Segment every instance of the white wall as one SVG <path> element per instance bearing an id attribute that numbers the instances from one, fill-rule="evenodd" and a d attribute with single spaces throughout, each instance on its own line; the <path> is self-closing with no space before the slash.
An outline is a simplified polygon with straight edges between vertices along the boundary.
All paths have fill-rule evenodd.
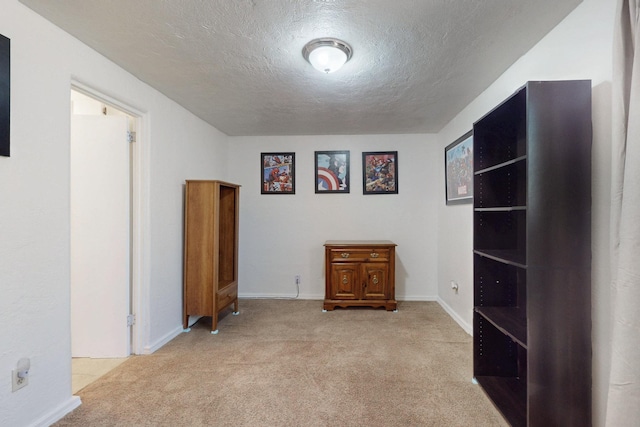
<path id="1" fill-rule="evenodd" d="M 300 295 L 305 298 L 323 297 L 322 244 L 327 239 L 391 239 L 398 243 L 398 299 L 432 299 L 437 296 L 456 319 L 470 329 L 472 304 L 471 207 L 444 205 L 443 147 L 470 129 L 473 123 L 527 80 L 588 78 L 594 81 L 593 274 L 594 396 L 594 425 L 603 424 L 608 366 L 608 241 L 611 48 L 614 4 L 612 0 L 586 0 L 542 41 L 473 102 L 438 135 L 258 137 L 228 138 L 13 0 L 0 0 L 0 33 L 11 38 L 12 60 L 12 158 L 0 158 L 0 325 L 0 425 L 45 425 L 79 403 L 71 397 L 69 299 L 69 92 L 72 78 L 144 112 L 144 188 L 147 193 L 143 206 L 145 256 L 143 262 L 146 284 L 142 320 L 146 325 L 142 345 L 151 352 L 180 331 L 182 266 L 182 195 L 184 179 L 223 179 L 241 184 L 240 291 L 243 296 L 294 296 L 294 275 L 301 274 Z M 399 195 L 362 196 L 361 151 L 397 150 L 399 154 Z M 314 194 L 313 159 L 314 150 L 351 150 L 351 194 Z M 296 151 L 296 196 L 260 195 L 260 151 Z M 11 394 L 10 373 L 22 356 L 32 358 L 30 386 Z M 459 281 L 459 294 L 451 292 L 449 280 Z"/>
<path id="2" fill-rule="evenodd" d="M 226 178 L 227 137 L 195 117 L 184 109 L 38 16 L 15 0 L 0 0 L 0 33 L 11 39 L 11 158 L 0 157 L 0 356 L 0 426 L 48 425 L 80 402 L 71 396 L 69 210 L 69 167 L 70 91 L 73 78 L 145 113 L 142 139 L 145 145 L 143 178 L 146 195 L 143 205 L 143 214 L 147 223 L 143 240 L 147 250 L 144 261 L 147 305 L 140 320 L 146 323 L 142 345 L 151 351 L 179 331 L 181 322 L 182 244 L 182 199 L 183 183 L 186 178 Z M 21 357 L 31 358 L 29 385 L 15 393 L 11 392 L 11 371 Z"/>
<path id="3" fill-rule="evenodd" d="M 324 244 L 326 240 L 349 239 L 391 240 L 398 244 L 396 267 L 396 297 L 401 300 L 433 300 L 437 295 L 437 201 L 440 196 L 442 153 L 433 135 L 362 135 L 354 136 L 230 137 L 229 154 L 229 180 L 241 185 L 240 210 L 240 295 L 246 297 L 286 297 L 296 295 L 295 275 L 301 275 L 300 298 L 324 299 Z M 362 195 L 362 151 L 398 151 L 398 195 Z M 350 150 L 351 186 L 349 194 L 316 194 L 314 183 L 314 151 Z M 261 175 L 260 152 L 296 152 L 296 195 L 264 195 L 260 193 Z"/>
<path id="4" fill-rule="evenodd" d="M 609 348 L 609 247 L 610 167 L 612 53 L 615 0 L 584 0 L 582 4 L 516 63 L 444 128 L 439 135 L 441 147 L 445 146 L 471 128 L 473 123 L 529 80 L 591 79 L 593 88 L 593 110 L 592 247 L 592 309 L 594 425 L 604 425 L 610 359 Z M 470 329 L 473 303 L 472 280 L 472 206 L 445 206 L 440 204 L 439 215 L 440 231 L 438 241 L 438 293 L 444 304 L 457 314 Z M 450 289 L 449 280 L 460 280 L 460 292 L 456 295 Z M 464 254 L 464 261 L 460 262 L 460 253 Z"/>
<path id="5" fill-rule="evenodd" d="M 157 94 L 160 98 L 156 108 L 150 114 L 150 120 L 154 127 L 150 130 L 151 150 L 150 202 L 149 207 L 151 228 L 150 233 L 152 243 L 148 253 L 150 260 L 150 292 L 148 296 L 151 318 L 147 352 L 152 352 L 182 331 L 182 279 L 183 241 L 183 208 L 184 180 L 189 179 L 227 179 L 227 161 L 226 136 L 203 122 L 163 96 Z"/>

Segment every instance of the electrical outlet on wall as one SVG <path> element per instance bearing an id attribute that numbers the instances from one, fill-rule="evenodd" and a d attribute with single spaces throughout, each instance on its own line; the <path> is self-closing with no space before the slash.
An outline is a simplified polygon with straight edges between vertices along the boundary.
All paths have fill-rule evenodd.
<path id="1" fill-rule="evenodd" d="M 12 392 L 15 392 L 20 389 L 28 385 L 28 376 L 22 377 L 24 378 L 19 377 L 19 370 L 13 370 L 12 373 Z"/>
<path id="2" fill-rule="evenodd" d="M 451 281 L 451 287 L 457 295 L 459 287 L 459 286 L 457 282 L 455 281 Z"/>
<path id="3" fill-rule="evenodd" d="M 28 385 L 28 378 L 30 366 L 30 360 L 27 358 L 23 358 L 18 361 L 17 367 L 18 368 L 12 371 L 12 393 Z"/>

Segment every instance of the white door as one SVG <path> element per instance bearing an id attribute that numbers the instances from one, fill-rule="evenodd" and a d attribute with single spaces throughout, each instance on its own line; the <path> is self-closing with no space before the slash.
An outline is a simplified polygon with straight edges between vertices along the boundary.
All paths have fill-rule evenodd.
<path id="1" fill-rule="evenodd" d="M 71 128 L 71 318 L 72 356 L 100 358 L 125 357 L 130 354 L 130 329 L 127 325 L 130 303 L 130 227 L 129 146 L 127 138 L 127 118 L 123 116 L 98 116 L 72 115 Z"/>

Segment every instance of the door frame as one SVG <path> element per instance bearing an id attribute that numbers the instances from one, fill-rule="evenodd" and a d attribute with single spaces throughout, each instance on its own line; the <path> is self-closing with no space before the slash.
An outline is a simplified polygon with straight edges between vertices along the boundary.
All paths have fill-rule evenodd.
<path id="1" fill-rule="evenodd" d="M 135 317 L 135 322 L 131 331 L 131 353 L 138 355 L 151 353 L 148 343 L 149 335 L 149 309 L 150 271 L 149 250 L 150 246 L 149 231 L 149 174 L 150 154 L 148 137 L 149 133 L 149 125 L 148 114 L 142 110 L 120 101 L 105 94 L 75 79 L 72 79 L 70 90 L 74 90 L 120 110 L 135 118 L 136 141 L 133 145 L 130 158 L 131 168 L 131 228 L 130 232 L 131 244 L 131 305 L 132 313 Z"/>

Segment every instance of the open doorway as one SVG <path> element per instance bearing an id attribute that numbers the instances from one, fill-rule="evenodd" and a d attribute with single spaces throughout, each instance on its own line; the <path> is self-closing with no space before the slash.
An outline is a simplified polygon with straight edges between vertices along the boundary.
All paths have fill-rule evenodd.
<path id="1" fill-rule="evenodd" d="M 133 353 L 135 320 L 135 295 L 133 283 L 134 259 L 134 245 L 135 225 L 133 209 L 135 149 L 139 118 L 116 106 L 72 87 L 71 94 L 71 139 L 70 143 L 71 207 L 71 311 L 72 381 L 74 393 L 124 360 Z"/>

